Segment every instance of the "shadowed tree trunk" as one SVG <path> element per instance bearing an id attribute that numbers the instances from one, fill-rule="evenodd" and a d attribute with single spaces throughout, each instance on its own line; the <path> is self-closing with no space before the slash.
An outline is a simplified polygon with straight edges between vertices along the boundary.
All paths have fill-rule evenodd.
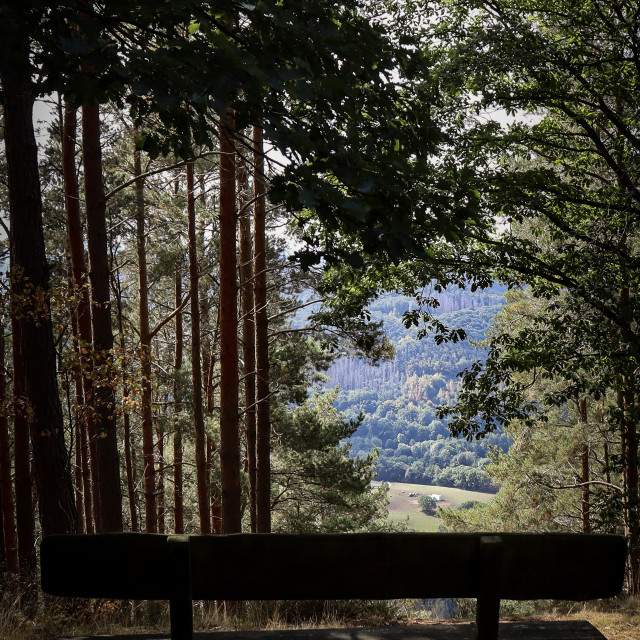
<path id="1" fill-rule="evenodd" d="M 122 531 L 122 503 L 117 444 L 115 398 L 112 376 L 113 372 L 113 337 L 111 325 L 111 307 L 109 286 L 110 272 L 108 258 L 106 220 L 106 204 L 102 178 L 102 158 L 101 154 L 99 108 L 95 104 L 82 106 L 83 163 L 84 167 L 89 263 L 89 279 L 91 287 L 94 370 L 107 371 L 97 382 L 95 389 L 96 444 L 97 464 L 92 470 L 98 481 L 100 513 L 96 517 L 96 527 L 98 531 Z"/>
<path id="2" fill-rule="evenodd" d="M 261 127 L 253 127 L 254 152 L 254 248 L 254 295 L 256 366 L 256 462 L 257 466 L 256 481 L 257 532 L 268 533 L 271 529 L 270 469 L 271 439 L 269 385 L 268 322 L 267 309 L 266 220 L 265 196 L 266 178 L 264 171 L 263 134 Z"/>
<path id="3" fill-rule="evenodd" d="M 130 412 L 128 406 L 129 390 L 128 373 L 125 366 L 122 371 L 122 394 L 123 418 L 125 468 L 130 520 L 132 531 L 139 531 L 138 502 L 135 489 L 137 482 L 134 455 L 135 450 L 132 446 L 132 439 L 130 419 Z M 121 353 L 126 353 L 126 349 L 122 300 L 122 292 L 119 277 L 115 277 L 116 305 L 119 339 L 119 345 Z"/>
<path id="4" fill-rule="evenodd" d="M 144 180 L 141 176 L 142 172 L 140 153 L 137 149 L 134 153 L 135 190 L 136 200 L 136 240 L 138 267 L 138 300 L 140 347 L 141 399 L 144 481 L 145 507 L 145 524 L 147 533 L 157 533 L 157 513 L 154 440 L 152 408 L 151 367 L 151 338 L 150 334 L 146 250 L 145 214 L 144 193 Z"/>
<path id="5" fill-rule="evenodd" d="M 194 163 L 189 161 L 186 168 L 187 180 L 188 240 L 190 284 L 191 340 L 192 387 L 193 397 L 193 413 L 195 436 L 196 473 L 199 514 L 201 533 L 211 533 L 211 519 L 209 513 L 209 495 L 207 478 L 206 447 L 203 409 L 201 357 L 200 322 L 199 292 L 198 288 L 199 280 L 199 269 L 198 262 L 195 205 Z"/>
<path id="6" fill-rule="evenodd" d="M 4 368 L 5 348 L 5 332 L 3 318 L 0 317 L 0 502 L 2 515 L 3 545 L 5 564 L 5 568 L 8 573 L 17 574 L 19 569 L 18 560 L 13 489 L 7 414 L 3 409 L 7 399 L 7 386 Z"/>
<path id="7" fill-rule="evenodd" d="M 623 375 L 621 382 L 621 387 L 618 392 L 617 399 L 622 416 L 621 433 L 625 518 L 629 542 L 629 591 L 634 594 L 640 593 L 640 502 L 638 464 L 638 441 L 637 426 L 635 416 L 635 406 L 634 379 L 629 375 Z M 630 293 L 629 288 L 625 286 L 619 292 L 620 301 L 623 308 L 623 312 L 630 322 L 629 303 Z"/>
<path id="8" fill-rule="evenodd" d="M 81 367 L 82 391 L 83 403 L 82 420 L 86 425 L 90 449 L 91 465 L 94 470 L 98 465 L 97 441 L 95 423 L 95 399 L 93 387 L 91 348 L 92 343 L 91 308 L 86 278 L 86 266 L 80 206 L 80 199 L 75 160 L 77 119 L 76 109 L 65 101 L 63 120 L 62 143 L 62 162 L 69 245 L 73 277 L 74 292 L 76 297 L 75 312 L 78 334 L 78 355 Z M 88 521 L 88 530 L 93 530 L 93 520 L 100 515 L 99 490 L 97 483 L 98 476 L 94 473 L 91 477 L 93 482 L 90 494 L 93 514 Z"/>
<path id="9" fill-rule="evenodd" d="M 220 124 L 220 341 L 220 402 L 221 406 L 220 423 L 220 446 L 222 505 L 222 524 L 224 533 L 236 533 L 241 531 L 240 452 L 238 401 L 239 382 L 238 373 L 238 339 L 236 231 L 236 173 L 235 150 L 233 139 L 234 120 L 229 114 Z"/>
<path id="10" fill-rule="evenodd" d="M 42 205 L 36 143 L 33 126 L 33 92 L 29 55 L 28 35 L 20 18 L 17 6 L 3 10 L 3 30 L 13 30 L 15 40 L 10 63 L 2 66 L 2 82 L 4 98 L 4 130 L 9 192 L 14 305 L 20 332 L 20 356 L 24 369 L 25 390 L 31 410 L 30 431 L 42 530 L 43 535 L 73 531 L 77 520 L 68 453 L 64 439 L 64 426 L 56 375 L 56 359 L 49 303 L 49 273 L 46 259 L 42 220 Z"/>
<path id="11" fill-rule="evenodd" d="M 34 586 L 36 569 L 35 534 L 35 525 L 30 454 L 29 427 L 22 401 L 25 397 L 24 375 L 22 359 L 20 355 L 20 328 L 17 318 L 13 317 L 11 322 L 13 338 L 12 361 L 13 368 L 14 460 L 14 481 L 15 491 L 17 536 L 20 577 L 22 589 L 27 593 L 30 589 L 29 599 L 36 597 Z"/>
<path id="12" fill-rule="evenodd" d="M 182 426 L 178 418 L 173 437 L 174 466 L 173 470 L 174 492 L 174 531 L 178 534 L 184 533 L 183 477 L 183 457 Z M 179 416 L 182 409 L 182 392 L 179 373 L 183 363 L 183 319 L 182 312 L 178 311 L 175 316 L 174 379 L 174 415 Z M 175 273 L 175 309 L 179 308 L 182 301 L 182 275 L 180 265 L 177 265 Z"/>
<path id="13" fill-rule="evenodd" d="M 584 449 L 581 455 L 581 477 L 580 481 L 584 484 L 582 491 L 582 502 L 581 507 L 582 529 L 583 533 L 590 533 L 591 529 L 590 520 L 590 489 L 588 484 L 590 479 L 589 444 L 586 438 L 586 425 L 588 420 L 586 399 L 580 399 L 578 402 L 579 416 L 579 420 L 585 430 L 584 443 Z"/>

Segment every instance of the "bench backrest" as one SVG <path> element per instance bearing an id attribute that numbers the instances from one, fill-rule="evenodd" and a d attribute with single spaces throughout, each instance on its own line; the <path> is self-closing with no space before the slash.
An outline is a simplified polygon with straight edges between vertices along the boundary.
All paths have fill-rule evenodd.
<path id="1" fill-rule="evenodd" d="M 448 534 L 432 533 L 296 534 L 254 534 L 175 536 L 125 533 L 113 534 L 49 536 L 41 544 L 42 589 L 54 595 L 135 599 L 173 599 L 189 584 L 192 599 L 233 600 L 472 597 L 484 594 L 490 582 L 500 598 L 517 599 L 545 598 L 579 600 L 609 597 L 621 592 L 627 546 L 622 536 L 571 534 Z"/>

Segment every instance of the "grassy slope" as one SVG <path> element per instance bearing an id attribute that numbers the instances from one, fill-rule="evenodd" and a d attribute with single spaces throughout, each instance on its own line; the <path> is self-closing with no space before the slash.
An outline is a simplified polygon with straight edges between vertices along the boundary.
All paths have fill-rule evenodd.
<path id="1" fill-rule="evenodd" d="M 452 488 L 425 485 L 389 482 L 389 496 L 390 502 L 388 508 L 391 522 L 401 522 L 406 521 L 409 530 L 418 531 L 437 531 L 441 523 L 439 518 L 422 513 L 418 506 L 418 497 L 422 494 L 441 494 L 445 499 L 444 503 L 439 501 L 438 505 L 444 507 L 457 507 L 465 501 L 474 500 L 486 502 L 492 498 L 493 494 L 475 492 Z M 418 494 L 412 497 L 410 493 Z"/>

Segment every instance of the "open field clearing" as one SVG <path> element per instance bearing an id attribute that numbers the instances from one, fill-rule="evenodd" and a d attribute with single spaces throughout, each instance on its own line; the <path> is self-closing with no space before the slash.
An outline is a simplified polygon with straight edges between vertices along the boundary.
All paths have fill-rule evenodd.
<path id="1" fill-rule="evenodd" d="M 450 507 L 456 508 L 466 501 L 474 500 L 482 502 L 488 502 L 494 494 L 476 492 L 453 488 L 425 485 L 394 482 L 389 482 L 389 501 L 388 509 L 391 522 L 407 522 L 408 530 L 426 532 L 437 531 L 441 523 L 440 517 L 429 516 L 420 511 L 418 504 L 419 496 L 425 494 L 429 495 L 434 494 L 440 495 L 445 499 L 438 502 L 438 506 L 443 508 Z"/>

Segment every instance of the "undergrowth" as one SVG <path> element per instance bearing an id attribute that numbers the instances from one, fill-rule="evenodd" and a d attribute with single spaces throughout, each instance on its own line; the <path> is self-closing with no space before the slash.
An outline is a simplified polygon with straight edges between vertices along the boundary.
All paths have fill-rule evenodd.
<path id="1" fill-rule="evenodd" d="M 39 600 L 30 603 L 18 589 L 5 589 L 0 597 L 0 639 L 5 640 L 52 640 L 56 637 L 129 633 L 167 633 L 169 628 L 168 604 L 164 602 L 126 601 L 51 598 L 40 594 Z M 194 602 L 194 626 L 197 631 L 335 627 L 369 627 L 391 625 L 399 623 L 429 623 L 438 619 L 438 607 L 422 601 L 278 601 L 234 603 Z M 582 603 L 554 601 L 504 601 L 501 606 L 502 620 L 529 618 L 546 620 L 569 619 L 585 619 L 592 623 L 610 640 L 640 640 L 640 599 L 619 597 L 611 600 Z M 475 616 L 475 599 L 458 599 L 448 612 L 456 620 L 472 620 Z"/>

